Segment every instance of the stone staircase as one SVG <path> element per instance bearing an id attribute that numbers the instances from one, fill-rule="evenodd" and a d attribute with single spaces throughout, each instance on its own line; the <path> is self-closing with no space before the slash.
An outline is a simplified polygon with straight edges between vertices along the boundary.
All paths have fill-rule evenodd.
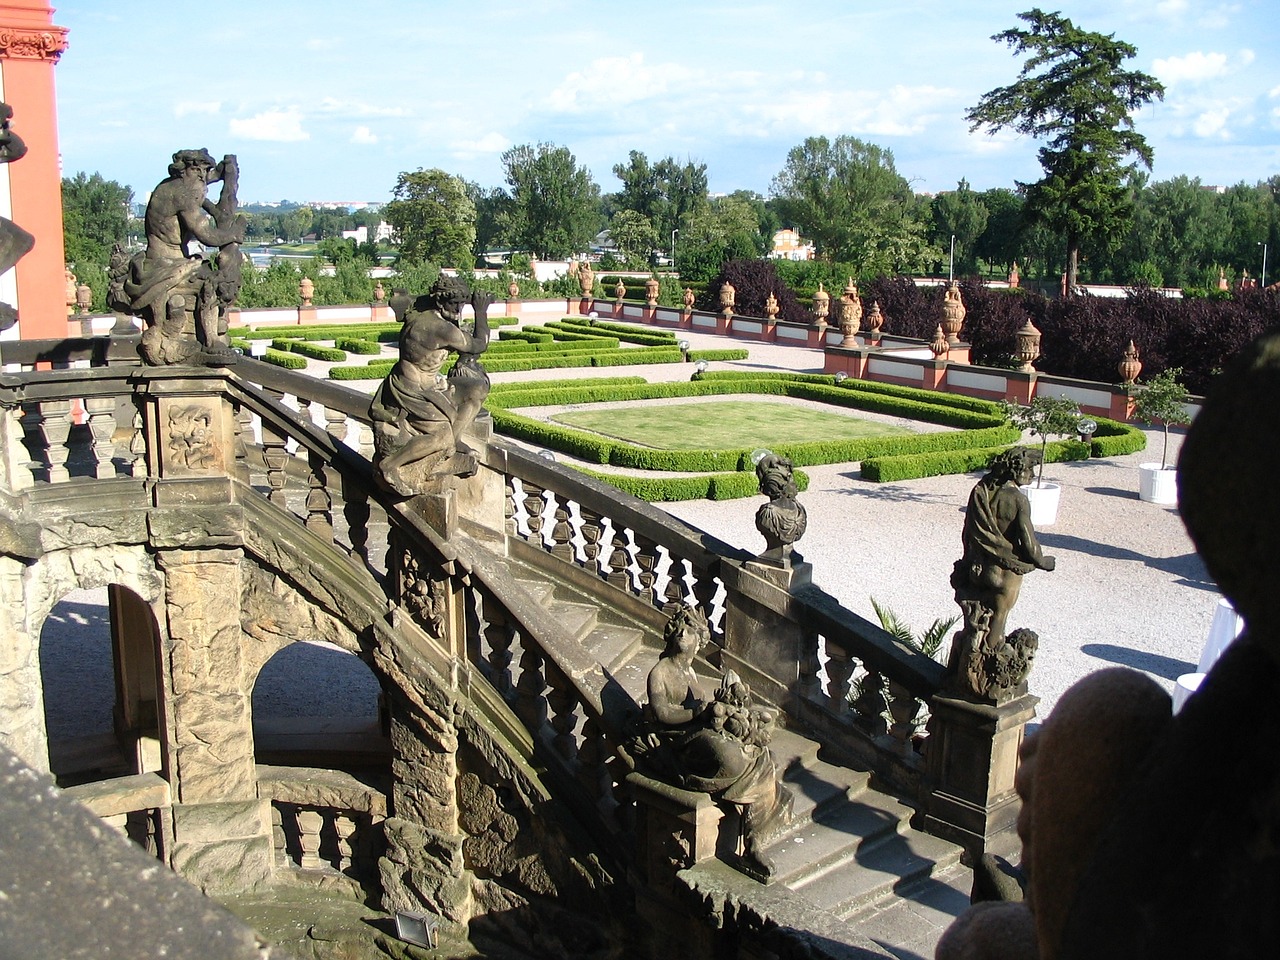
<path id="1" fill-rule="evenodd" d="M 910 827 L 915 809 L 870 785 L 870 774 L 823 761 L 818 743 L 793 730 L 777 730 L 771 748 L 794 798 L 792 824 L 765 849 L 777 868 L 773 883 L 762 885 L 720 860 L 705 861 L 678 874 L 686 894 L 720 924 L 728 913 L 746 930 L 754 925 L 816 931 L 826 945 L 815 955 L 916 958 L 931 957 L 938 936 L 955 914 L 967 906 L 971 872 L 960 864 L 961 847 Z M 662 647 L 660 613 L 596 602 L 597 584 L 575 579 L 573 568 L 560 564 L 553 575 L 532 555 L 521 556 L 487 556 L 489 583 L 500 577 L 504 602 L 524 615 L 529 605 L 540 609 L 533 619 L 558 625 L 557 659 L 560 667 L 598 695 L 608 711 L 635 709 L 645 696 L 645 680 Z"/>

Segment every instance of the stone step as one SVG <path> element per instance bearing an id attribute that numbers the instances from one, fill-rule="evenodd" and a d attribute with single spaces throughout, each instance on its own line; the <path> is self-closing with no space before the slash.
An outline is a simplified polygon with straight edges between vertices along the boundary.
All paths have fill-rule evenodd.
<path id="1" fill-rule="evenodd" d="M 828 864 L 827 869 L 793 886 L 794 890 L 820 908 L 831 912 L 842 919 L 849 920 L 892 897 L 900 897 L 914 887 L 923 884 L 936 873 L 947 870 L 959 862 L 961 848 L 952 843 L 915 830 L 906 830 L 901 833 L 894 832 L 850 850 L 847 856 Z"/>
<path id="2" fill-rule="evenodd" d="M 605 670 L 612 675 L 633 659 L 644 646 L 645 632 L 637 627 L 620 623 L 606 622 L 597 622 L 594 628 L 586 637 L 584 643 Z"/>
<path id="3" fill-rule="evenodd" d="M 864 791 L 858 798 L 847 802 L 832 802 L 815 810 L 810 817 L 798 821 L 768 849 L 768 853 L 775 863 L 779 881 L 797 889 L 814 882 L 851 859 L 865 852 L 877 843 L 899 835 L 914 811 L 893 798 L 871 791 Z"/>
<path id="4" fill-rule="evenodd" d="M 597 606 L 561 598 L 555 586 L 541 579 L 536 580 L 517 577 L 516 582 L 529 593 L 560 622 L 568 636 L 581 641 L 595 628 L 597 621 Z"/>

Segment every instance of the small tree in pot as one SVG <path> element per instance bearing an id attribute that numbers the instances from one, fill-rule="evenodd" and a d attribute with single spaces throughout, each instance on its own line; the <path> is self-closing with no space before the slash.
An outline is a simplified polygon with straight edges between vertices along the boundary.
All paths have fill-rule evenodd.
<path id="1" fill-rule="evenodd" d="M 1148 381 L 1137 394 L 1134 400 L 1134 418 L 1149 425 L 1162 425 L 1164 438 L 1160 469 L 1168 469 L 1168 442 L 1170 425 L 1185 426 L 1191 422 L 1185 406 L 1191 394 L 1180 381 L 1182 370 L 1176 367 L 1166 370 Z"/>
<path id="2" fill-rule="evenodd" d="M 1078 403 L 1067 398 L 1038 395 L 1026 406 L 1002 400 L 1003 412 L 1014 427 L 1041 438 L 1041 458 L 1037 473 L 1035 487 L 1042 486 L 1043 465 L 1050 436 L 1066 436 L 1074 434 L 1081 415 Z"/>

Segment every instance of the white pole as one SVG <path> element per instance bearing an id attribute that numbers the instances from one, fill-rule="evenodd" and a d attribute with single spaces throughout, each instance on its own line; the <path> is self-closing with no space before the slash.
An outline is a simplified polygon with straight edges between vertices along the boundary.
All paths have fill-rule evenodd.
<path id="1" fill-rule="evenodd" d="M 951 235 L 950 252 L 949 280 L 953 282 L 954 280 L 954 261 L 955 239 L 955 234 Z"/>

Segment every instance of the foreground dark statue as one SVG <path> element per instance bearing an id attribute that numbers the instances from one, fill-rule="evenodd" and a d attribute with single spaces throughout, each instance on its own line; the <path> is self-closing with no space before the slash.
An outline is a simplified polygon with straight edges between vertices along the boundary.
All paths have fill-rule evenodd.
<path id="1" fill-rule="evenodd" d="M 227 337 L 226 311 L 240 291 L 242 259 L 239 246 L 245 235 L 246 218 L 237 212 L 238 167 L 233 154 L 216 163 L 206 149 L 177 151 L 169 168 L 169 176 L 154 189 L 145 212 L 146 249 L 126 261 L 123 256 L 113 258 L 109 304 L 114 309 L 143 318 L 144 328 L 140 348 L 144 361 L 155 366 L 197 361 L 228 362 L 233 356 Z M 217 204 L 208 200 L 208 185 L 221 180 L 222 187 Z M 216 257 L 205 256 L 201 250 L 192 250 L 192 241 L 217 249 Z"/>
<path id="2" fill-rule="evenodd" d="M 987 474 L 977 483 L 970 494 L 962 536 L 964 553 L 954 566 L 951 581 L 965 624 L 955 639 L 948 665 L 949 681 L 954 689 L 988 699 L 1003 700 L 1013 693 L 1027 677 L 1039 638 L 1026 628 L 1006 635 L 1007 620 L 1019 594 L 1023 576 L 1036 569 L 1051 571 L 1055 565 L 1054 558 L 1043 554 L 1031 523 L 1029 502 L 1018 486 L 1030 482 L 1038 454 L 1025 448 L 1013 448 L 995 456 Z"/>
<path id="3" fill-rule="evenodd" d="M 12 268 L 34 245 L 35 239 L 31 233 L 4 217 L 0 217 L 0 276 Z M 7 103 L 0 103 L 0 163 L 7 164 L 21 159 L 27 152 L 27 144 L 9 127 L 13 111 Z M 11 304 L 0 302 L 0 331 L 10 328 L 17 322 L 18 317 L 16 309 Z"/>
<path id="4" fill-rule="evenodd" d="M 472 292 L 463 280 L 440 275 L 429 294 L 419 297 L 407 310 L 400 339 L 400 358 L 372 400 L 370 410 L 375 436 L 374 464 L 381 482 L 403 497 L 438 491 L 448 476 L 467 477 L 474 475 L 478 466 L 473 452 L 462 440 L 463 433 L 474 421 L 489 391 L 489 378 L 477 358 L 488 348 L 489 336 L 487 313 L 493 297 L 481 291 Z M 460 327 L 461 309 L 469 302 L 475 311 L 474 333 Z M 451 351 L 459 356 L 446 378 L 439 375 Z"/>
<path id="5" fill-rule="evenodd" d="M 755 520 L 757 529 L 766 540 L 767 548 L 760 560 L 785 567 L 790 566 L 791 561 L 801 559 L 798 554 L 793 554 L 793 544 L 804 535 L 807 525 L 807 513 L 796 497 L 798 489 L 793 477 L 793 465 L 790 459 L 767 453 L 756 465 L 755 470 L 759 485 L 759 491 L 770 499 L 758 509 Z"/>
<path id="6" fill-rule="evenodd" d="M 699 650 L 710 638 L 705 615 L 691 607 L 682 607 L 671 616 L 664 631 L 665 649 L 646 679 L 648 698 L 641 725 L 629 747 L 643 773 L 691 791 L 710 793 L 718 803 L 730 805 L 740 814 L 742 868 L 761 879 L 772 875 L 773 866 L 762 854 L 763 845 L 790 819 L 792 797 L 782 784 L 769 747 L 774 721 L 772 712 L 751 705 L 749 688 L 731 671 L 726 672 L 715 692 L 710 694 L 693 666 Z"/>
<path id="7" fill-rule="evenodd" d="M 1280 403 L 1280 336 L 1272 334 L 1247 347 L 1215 383 L 1181 450 L 1178 499 L 1185 524 L 1209 571 L 1245 620 L 1247 629 L 1224 653 L 1176 717 L 1164 689 L 1141 673 L 1116 667 L 1088 676 L 1071 688 L 1023 750 L 1017 785 L 1024 804 L 1018 823 L 1028 880 L 1028 902 L 977 904 L 955 922 L 938 946 L 938 960 L 991 957 L 1045 960 L 1272 957 L 1280 950 L 1280 652 L 1280 550 L 1280 504 L 1274 496 L 1274 478 L 1280 467 L 1280 422 L 1257 414 Z"/>

